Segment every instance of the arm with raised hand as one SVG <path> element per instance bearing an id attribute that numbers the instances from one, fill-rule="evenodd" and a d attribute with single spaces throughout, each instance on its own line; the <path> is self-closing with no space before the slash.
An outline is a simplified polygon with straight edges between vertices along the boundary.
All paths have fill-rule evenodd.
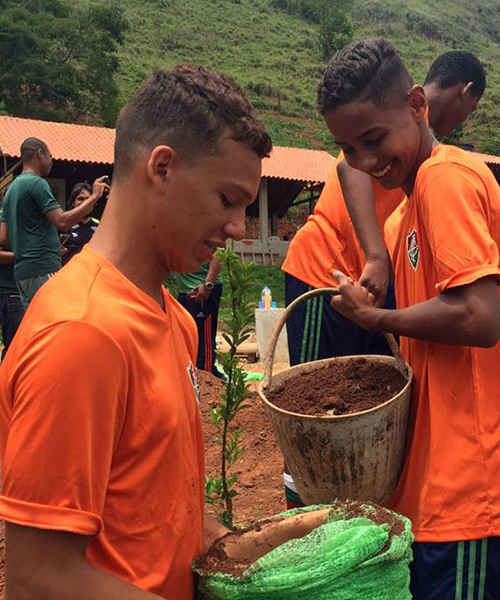
<path id="1" fill-rule="evenodd" d="M 374 295 L 376 306 L 382 306 L 385 298 L 390 277 L 390 264 L 384 240 L 378 222 L 375 207 L 375 202 L 372 182 L 370 176 L 349 166 L 343 159 L 337 166 L 338 173 L 346 205 L 357 235 L 364 252 L 366 261 L 359 281 Z"/>

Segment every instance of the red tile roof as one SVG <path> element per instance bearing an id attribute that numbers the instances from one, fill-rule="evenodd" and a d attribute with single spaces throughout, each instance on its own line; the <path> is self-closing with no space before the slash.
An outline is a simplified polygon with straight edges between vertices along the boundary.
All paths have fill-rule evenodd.
<path id="1" fill-rule="evenodd" d="M 279 178 L 302 181 L 321 182 L 327 182 L 336 160 L 333 156 L 324 151 L 312 150 L 275 146 L 269 158 L 264 160 L 262 164 L 263 176 L 270 178 Z"/>
<path id="2" fill-rule="evenodd" d="M 36 137 L 44 141 L 49 147 L 52 155 L 55 160 L 96 163 L 113 164 L 114 129 L 82 125 L 50 122 L 4 116 L 0 116 L 0 148 L 4 154 L 14 157 L 20 157 L 20 146 L 23 140 L 29 137 Z"/>
<path id="3" fill-rule="evenodd" d="M 28 137 L 36 137 L 46 142 L 55 160 L 78 162 L 113 164 L 114 129 L 73 124 L 58 123 L 4 116 L 0 116 L 0 149 L 6 156 L 19 157 L 21 142 Z M 326 182 L 335 160 L 328 152 L 293 148 L 275 147 L 269 159 L 263 160 L 263 176 L 311 182 Z"/>

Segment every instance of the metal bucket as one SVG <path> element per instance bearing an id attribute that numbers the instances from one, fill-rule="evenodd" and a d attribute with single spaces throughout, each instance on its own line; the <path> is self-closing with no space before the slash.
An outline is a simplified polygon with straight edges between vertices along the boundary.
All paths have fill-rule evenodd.
<path id="1" fill-rule="evenodd" d="M 274 331 L 266 361 L 266 375 L 259 389 L 259 394 L 263 402 L 289 471 L 293 478 L 299 495 L 306 504 L 327 504 L 337 498 L 383 503 L 390 499 L 394 492 L 403 466 L 411 393 L 412 371 L 401 355 L 396 341 L 392 335 L 386 333 L 386 338 L 395 357 L 368 355 L 362 357 L 369 361 L 393 364 L 408 379 L 405 387 L 397 394 L 375 408 L 351 414 L 332 416 L 328 415 L 314 416 L 298 414 L 284 410 L 270 403 L 266 396 L 270 390 L 280 385 L 287 379 L 301 373 L 305 373 L 335 362 L 348 362 L 360 357 L 339 357 L 307 363 L 290 368 L 272 377 L 274 351 L 279 334 L 290 314 L 299 304 L 315 296 L 325 294 L 336 295 L 338 290 L 326 288 L 307 292 L 290 304 Z"/>

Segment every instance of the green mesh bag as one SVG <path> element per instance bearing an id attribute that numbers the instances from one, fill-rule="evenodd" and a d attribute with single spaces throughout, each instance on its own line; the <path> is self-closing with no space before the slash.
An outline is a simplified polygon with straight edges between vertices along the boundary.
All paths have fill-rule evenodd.
<path id="1" fill-rule="evenodd" d="M 315 506 L 281 513 L 276 519 L 318 509 L 329 508 L 327 522 L 300 539 L 292 539 L 264 555 L 245 570 L 240 577 L 221 573 L 206 573 L 194 563 L 193 568 L 199 575 L 199 598 L 206 600 L 411 600 L 409 589 L 409 564 L 412 559 L 411 545 L 413 538 L 409 520 L 388 510 L 368 504 L 339 502 L 329 506 Z"/>

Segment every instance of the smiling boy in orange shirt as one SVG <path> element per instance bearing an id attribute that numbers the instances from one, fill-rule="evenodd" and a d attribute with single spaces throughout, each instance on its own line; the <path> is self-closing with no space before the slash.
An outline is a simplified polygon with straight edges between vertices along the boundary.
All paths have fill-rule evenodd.
<path id="1" fill-rule="evenodd" d="M 499 246 L 500 242 L 500 190 L 489 168 L 458 148 L 437 145 L 425 118 L 426 100 L 423 88 L 415 85 L 392 45 L 384 40 L 366 40 L 348 46 L 334 56 L 327 67 L 318 92 L 319 107 L 332 134 L 350 166 L 366 172 L 387 189 L 403 188 L 407 198 L 398 213 L 388 220 L 398 309 L 390 311 L 375 307 L 370 292 L 338 271 L 336 275 L 342 295 L 333 302 L 338 311 L 366 329 L 400 335 L 403 353 L 415 372 L 414 405 L 409 451 L 403 473 L 391 506 L 411 518 L 415 537 L 412 577 L 412 596 L 418 600 L 454 600 L 461 597 L 497 599 L 500 576 L 500 358 Z"/>

